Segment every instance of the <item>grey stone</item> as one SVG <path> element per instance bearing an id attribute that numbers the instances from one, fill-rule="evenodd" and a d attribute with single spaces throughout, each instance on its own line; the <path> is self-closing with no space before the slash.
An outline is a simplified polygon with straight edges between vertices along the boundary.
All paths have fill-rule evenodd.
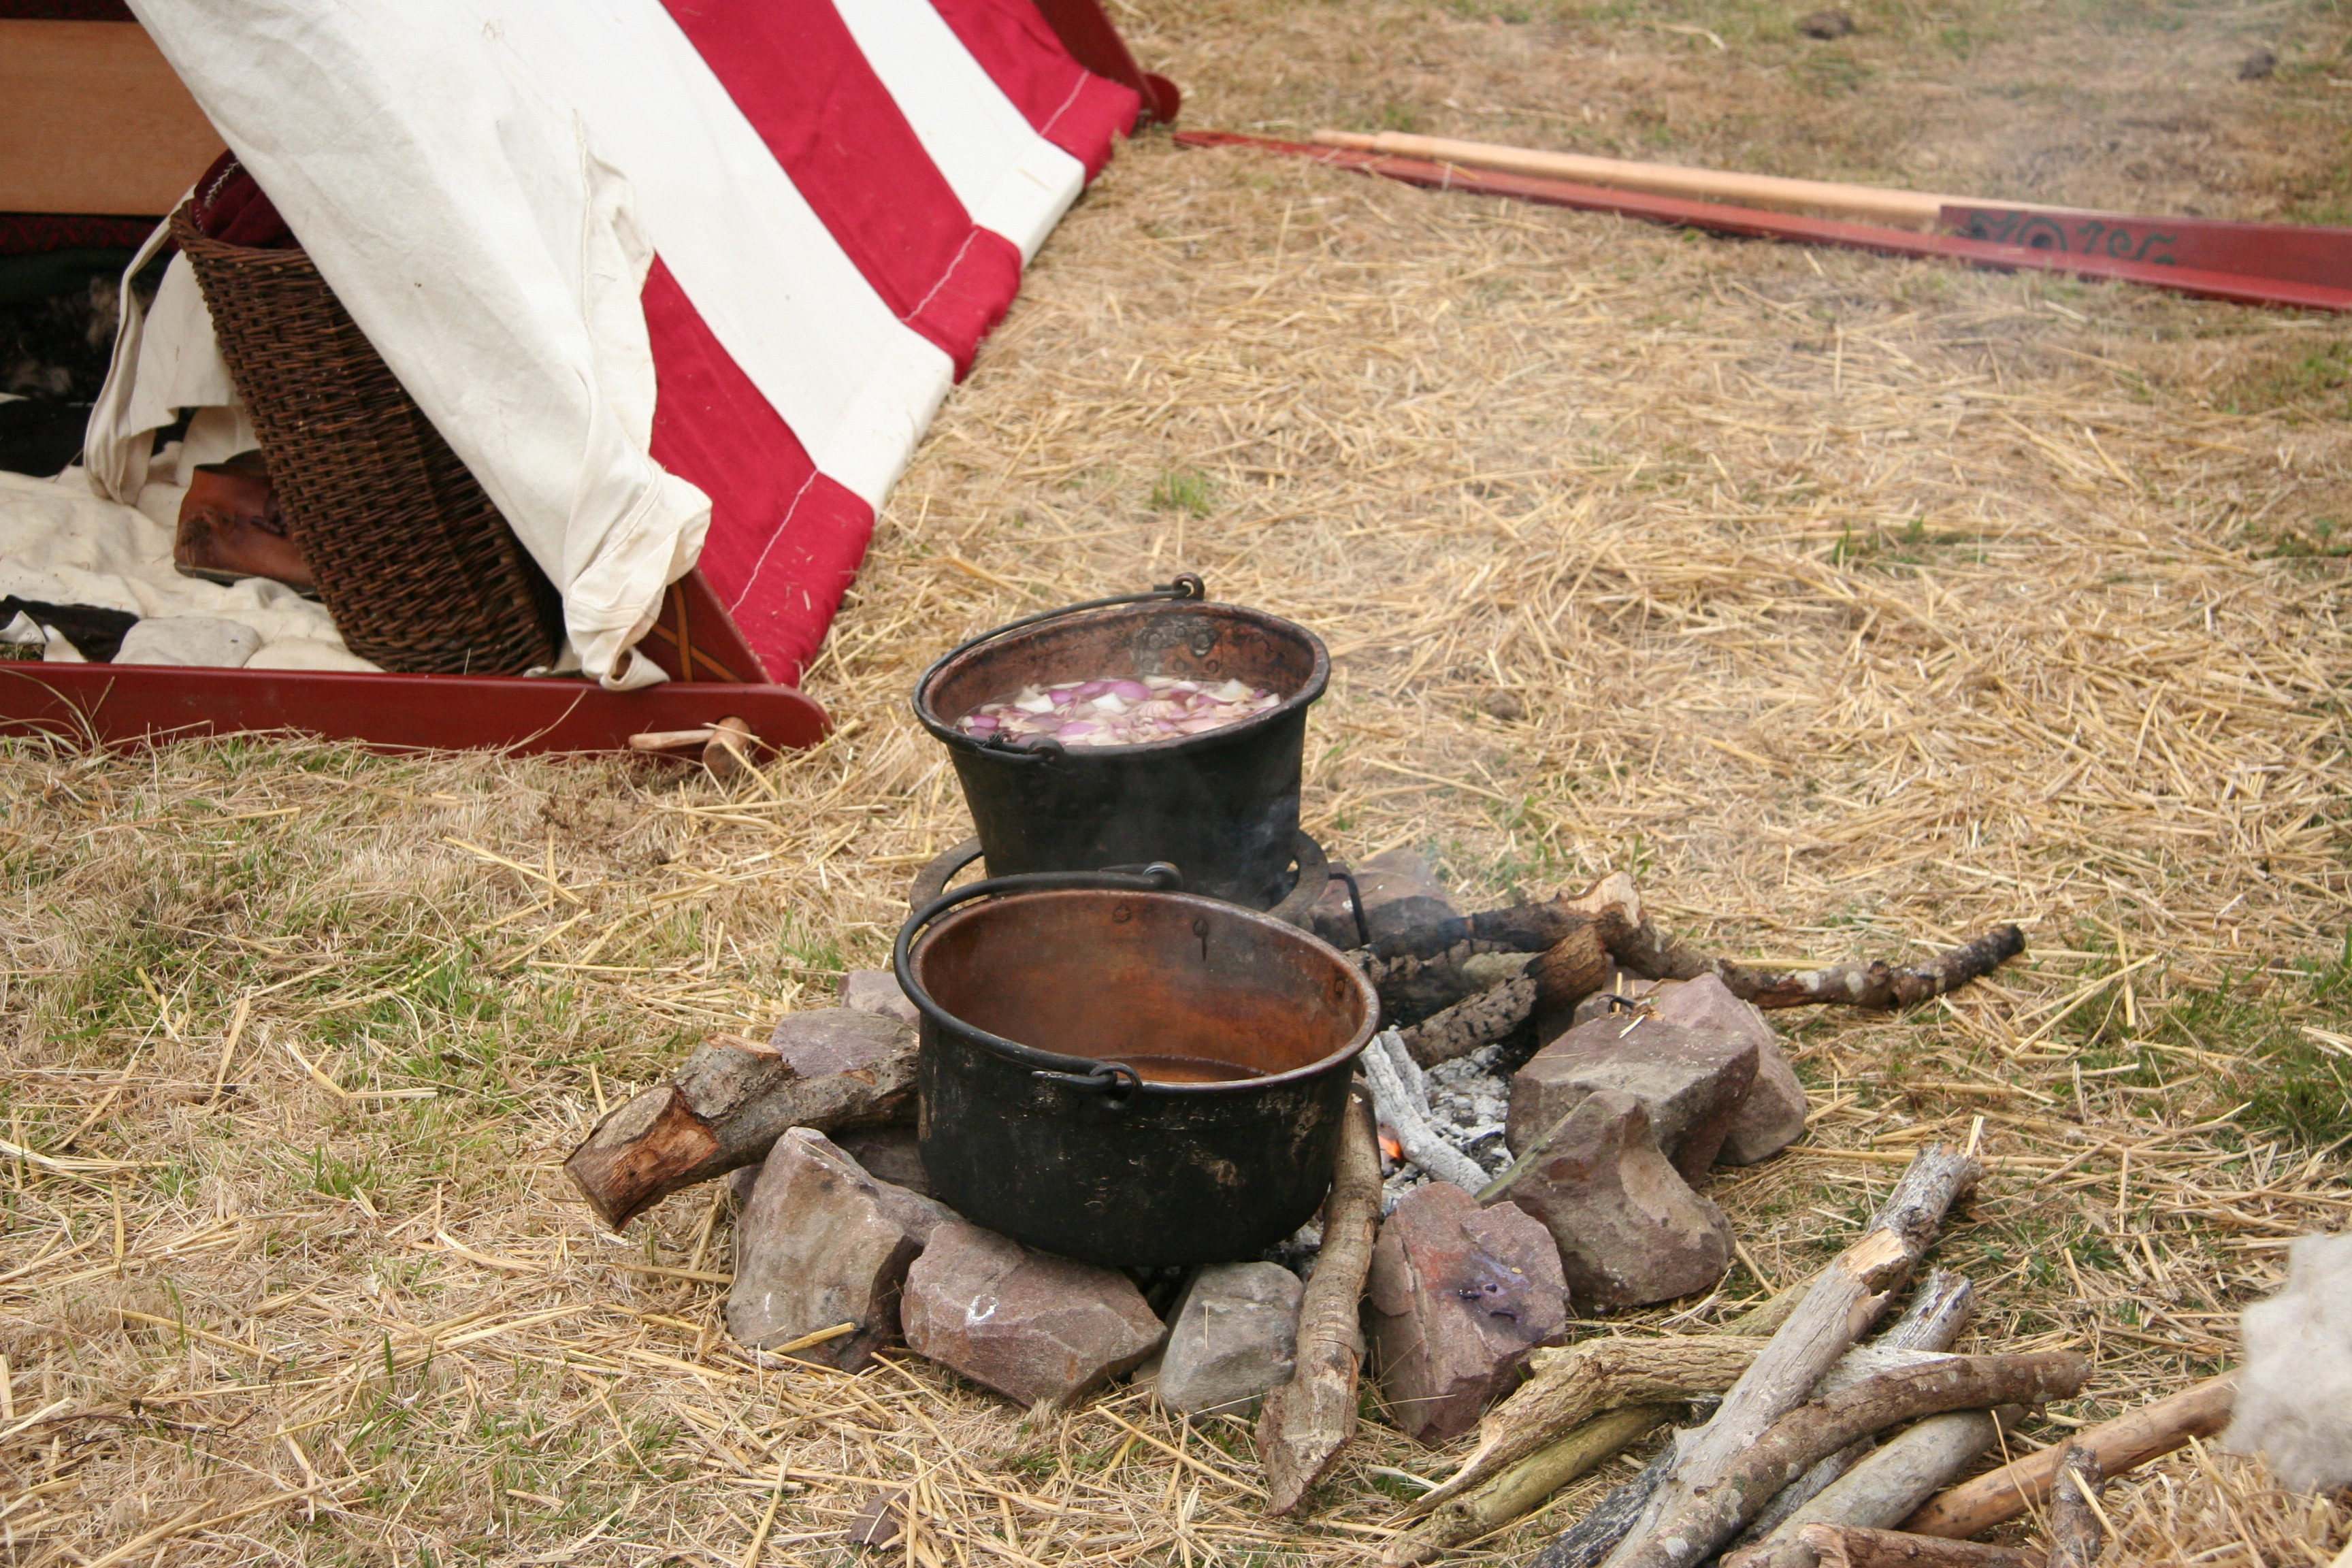
<path id="1" fill-rule="evenodd" d="M 240 623 L 215 617 L 196 616 L 171 616 L 142 619 L 126 632 L 113 663 L 128 665 L 241 668 L 258 651 L 263 640 L 258 632 Z"/>
<path id="2" fill-rule="evenodd" d="M 1432 1183 L 1405 1194 L 1381 1228 L 1368 1276 L 1370 1337 L 1383 1394 L 1402 1429 L 1427 1446 L 1438 1446 L 1472 1428 L 1486 1403 L 1516 1387 L 1535 1348 L 1565 1341 L 1568 1297 L 1559 1255 L 1543 1226 L 1505 1201 L 1482 1208 L 1471 1195 L 1448 1183 Z"/>
<path id="3" fill-rule="evenodd" d="M 1303 1287 L 1295 1274 L 1273 1262 L 1247 1262 L 1210 1266 L 1200 1270 L 1173 1316 L 1158 1375 L 1160 1399 L 1166 1405 L 1188 1415 L 1249 1412 L 1266 1391 L 1290 1379 L 1294 1369 L 1297 1320 Z"/>
<path id="4" fill-rule="evenodd" d="M 1563 1276 L 1576 1301 L 1598 1310 L 1661 1301 L 1709 1288 L 1725 1274 L 1731 1256 L 1733 1236 L 1722 1211 L 1686 1184 L 1658 1147 L 1643 1101 L 1622 1091 L 1603 1089 L 1588 1095 L 1540 1146 L 1523 1156 L 1496 1181 L 1496 1194 L 1541 1222 L 1558 1246 Z"/>
<path id="5" fill-rule="evenodd" d="M 1758 1069 L 1756 1042 L 1712 1029 L 1692 1029 L 1636 1014 L 1600 1018 L 1570 1029 L 1528 1061 L 1513 1078 L 1506 1141 L 1515 1153 L 1526 1153 L 1588 1095 L 1604 1089 L 1621 1090 L 1644 1101 L 1655 1141 L 1686 1181 L 1698 1181 L 1712 1164 Z"/>
<path id="6" fill-rule="evenodd" d="M 730 1331 L 740 1343 L 767 1350 L 848 1321 L 858 1327 L 847 1335 L 791 1352 L 796 1357 L 853 1371 L 870 1363 L 874 1350 L 898 1334 L 900 1297 L 908 1270 L 938 1226 L 953 1220 L 952 1213 L 931 1200 L 874 1178 L 820 1131 L 798 1127 L 787 1131 L 772 1149 L 735 1228 L 735 1276 L 725 1310 Z"/>
<path id="7" fill-rule="evenodd" d="M 917 1352 L 1026 1406 L 1066 1401 L 1105 1379 L 1134 1368 L 1160 1343 L 1166 1331 L 1131 1281 L 1119 1272 L 1038 1252 L 959 1219 L 940 1226 L 908 1273 L 901 1310 L 906 1341 Z"/>
<path id="8" fill-rule="evenodd" d="M 838 990 L 843 1008 L 890 1016 L 911 1026 L 919 1026 L 919 1013 L 902 991 L 893 972 L 853 969 L 843 975 Z"/>
<path id="9" fill-rule="evenodd" d="M 1802 1135 L 1810 1106 L 1802 1086 L 1780 1047 L 1777 1035 L 1757 1008 L 1734 994 L 1718 976 L 1709 974 L 1692 981 L 1661 987 L 1654 1004 L 1657 1020 L 1696 1029 L 1715 1029 L 1756 1042 L 1758 1063 L 1754 1080 L 1734 1113 L 1717 1159 L 1726 1163 L 1748 1165 L 1769 1157 Z"/>
<path id="10" fill-rule="evenodd" d="M 1381 852 L 1351 868 L 1363 899 L 1367 925 L 1374 941 L 1441 920 L 1459 917 L 1446 889 L 1435 879 L 1424 858 L 1412 851 L 1401 848 Z M 1343 950 L 1360 945 L 1346 882 L 1334 878 L 1310 912 L 1316 934 Z"/>

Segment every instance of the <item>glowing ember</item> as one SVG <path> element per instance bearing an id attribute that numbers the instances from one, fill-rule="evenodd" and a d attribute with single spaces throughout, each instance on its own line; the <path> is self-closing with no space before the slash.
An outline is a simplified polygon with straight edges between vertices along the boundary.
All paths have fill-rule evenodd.
<path id="1" fill-rule="evenodd" d="M 1235 679 L 1218 684 L 1148 676 L 1142 679 L 1102 679 L 1024 688 L 1016 697 L 983 705 L 957 721 L 959 731 L 974 738 L 1013 742 L 1050 736 L 1065 746 L 1121 746 L 1176 739 L 1222 728 L 1276 707 L 1279 697 Z"/>

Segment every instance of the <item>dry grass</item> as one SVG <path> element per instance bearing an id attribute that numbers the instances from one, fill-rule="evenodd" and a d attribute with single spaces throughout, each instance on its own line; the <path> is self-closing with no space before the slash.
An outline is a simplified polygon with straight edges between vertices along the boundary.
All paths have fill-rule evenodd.
<path id="1" fill-rule="evenodd" d="M 812 683 L 842 728 L 730 795 L 698 776 L 594 762 L 369 758 L 332 746 L 234 742 L 113 756 L 11 742 L 0 777 L 0 1550 L 22 1563 L 832 1562 L 877 1482 L 913 1486 L 919 1525 L 892 1553 L 911 1564 L 1350 1562 L 1376 1552 L 1404 1470 L 1443 1462 L 1376 1428 L 1302 1525 L 1258 1521 L 1247 1435 L 1232 1422 L 1185 1433 L 1126 1394 L 1039 1425 L 925 1365 L 763 1373 L 732 1355 L 719 1323 L 728 1215 L 690 1193 L 618 1239 L 601 1234 L 556 1168 L 601 1107 L 658 1076 L 702 1035 L 821 1002 L 841 967 L 880 961 L 913 866 L 966 831 L 952 784 L 903 706 L 914 672 L 956 637 L 1024 611 L 1197 567 L 1220 595 L 1298 617 L 1331 642 L 1339 674 L 1311 724 L 1309 826 L 1348 854 L 1419 845 L 1477 902 L 1630 866 L 1683 930 L 1748 955 L 1903 954 L 2016 918 L 2034 944 L 2027 963 L 1914 1017 L 1789 1019 L 1818 1108 L 1809 1148 L 1716 1184 L 1749 1253 L 1709 1314 L 1825 1258 L 1919 1140 L 1983 1127 L 1996 1173 L 1940 1255 L 1980 1285 L 1983 1340 L 2092 1351 L 2095 1387 L 2031 1434 L 2038 1442 L 2228 1363 L 2237 1306 L 2273 1286 L 2285 1237 L 2341 1224 L 2352 1008 L 2340 689 L 2352 668 L 2339 547 L 2352 442 L 2303 367 L 2343 353 L 2335 324 L 2076 285 L 1682 237 L 1601 219 L 1441 195 L 1150 140 L 1132 148 L 1046 249 L 1015 312 L 922 449 Z M 1170 7 L 1142 25 L 1145 54 L 1177 58 L 1210 122 L 1353 118 L 1507 66 L 1513 100 L 1560 119 L 1607 90 L 1703 109 L 1738 62 L 1794 50 L 1763 12 L 1677 11 L 1737 47 L 1591 12 L 1506 25 L 1389 5 Z M 2244 1462 L 2189 1456 L 2115 1493 L 2132 1562 L 2309 1563 L 2343 1546 L 2347 1507 L 2281 1494 Z M 2315 70 L 2229 122 L 2292 166 L 2246 209 L 2322 177 L 2344 117 Z M 1948 21 L 1890 7 L 1853 47 L 1897 57 L 1972 17 L 2043 52 L 2117 16 L 1986 7 Z M 1851 94 L 1757 119 L 1761 147 L 1869 145 L 1841 115 L 1895 86 L 1888 65 Z M 2111 90 L 2076 116 L 2092 153 L 2052 175 L 2087 201 L 2127 179 L 2099 139 L 2130 107 Z M 2230 48 L 2242 22 L 2183 12 L 2185 32 L 2123 37 L 2116 73 L 2175 48 Z M 2263 9 L 2263 26 L 2315 39 L 2332 8 Z M 1591 1487 L 1487 1547 L 1499 1560 L 1557 1524 Z M 1428 130 L 1528 131 L 1425 113 Z"/>

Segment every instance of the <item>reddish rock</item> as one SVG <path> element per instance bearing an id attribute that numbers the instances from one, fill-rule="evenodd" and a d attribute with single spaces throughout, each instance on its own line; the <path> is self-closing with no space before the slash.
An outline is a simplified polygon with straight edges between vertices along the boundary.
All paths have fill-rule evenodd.
<path id="1" fill-rule="evenodd" d="M 1631 1016 L 1623 1008 L 1612 1001 L 1613 995 L 1627 1003 L 1640 1002 L 1654 993 L 1662 983 L 1640 979 L 1617 969 L 1612 963 L 1604 973 L 1600 988 L 1576 1004 L 1570 1020 L 1570 1028 L 1605 1016 L 1617 1016 L 1621 1024 Z M 1563 1029 L 1542 1040 L 1547 1045 Z"/>
<path id="2" fill-rule="evenodd" d="M 1712 1164 L 1756 1074 L 1759 1054 L 1755 1042 L 1714 1030 L 1694 1030 L 1638 1015 L 1621 1014 L 1573 1027 L 1531 1058 L 1513 1078 L 1506 1141 L 1516 1153 L 1526 1153 L 1591 1093 L 1612 1089 L 1639 1098 L 1649 1110 L 1653 1136 L 1686 1181 L 1697 1181 Z"/>
<path id="3" fill-rule="evenodd" d="M 1735 995 L 1719 977 L 1712 974 L 1662 988 L 1654 1002 L 1657 1020 L 1691 1028 L 1714 1029 L 1756 1043 L 1759 1060 L 1754 1081 L 1734 1113 L 1717 1159 L 1730 1164 L 1751 1164 L 1776 1153 L 1802 1135 L 1810 1107 L 1802 1086 L 1780 1047 L 1776 1034 L 1756 1007 Z"/>
<path id="4" fill-rule="evenodd" d="M 875 1014 L 895 1018 L 913 1026 L 919 1024 L 919 1014 L 902 991 L 894 973 L 887 971 L 850 970 L 843 975 L 839 988 L 842 1007 L 849 1010 Z"/>
<path id="5" fill-rule="evenodd" d="M 1368 1276 L 1370 1335 L 1378 1373 L 1388 1404 L 1402 1429 L 1425 1445 L 1438 1446 L 1473 1427 L 1486 1403 L 1515 1386 L 1533 1349 L 1565 1341 L 1568 1297 L 1558 1251 L 1542 1226 L 1505 1201 L 1481 1209 L 1471 1195 L 1448 1183 L 1433 1183 L 1409 1192 L 1381 1226 Z"/>
<path id="6" fill-rule="evenodd" d="M 910 1124 L 845 1130 L 833 1135 L 835 1142 L 877 1180 L 929 1197 L 935 1195 L 920 1158 L 919 1130 Z"/>
<path id="7" fill-rule="evenodd" d="M 1408 848 L 1384 851 L 1351 867 L 1361 894 L 1370 935 L 1375 941 L 1420 926 L 1459 915 L 1444 886 L 1435 879 L 1424 858 Z M 1334 878 L 1310 913 L 1316 934 L 1344 950 L 1360 945 L 1346 881 Z"/>
<path id="8" fill-rule="evenodd" d="M 767 1350 L 848 1321 L 859 1326 L 848 1335 L 794 1351 L 792 1355 L 852 1371 L 869 1363 L 876 1347 L 898 1336 L 899 1300 L 907 1272 L 937 1226 L 954 1218 L 942 1205 L 873 1177 L 820 1131 L 799 1127 L 786 1131 L 772 1150 L 735 1227 L 735 1276 L 725 1310 L 730 1331 L 740 1343 Z"/>
<path id="9" fill-rule="evenodd" d="M 1643 1100 L 1618 1090 L 1601 1090 L 1588 1094 L 1539 1147 L 1524 1155 L 1496 1181 L 1496 1194 L 1541 1222 L 1557 1244 L 1563 1275 L 1576 1300 L 1591 1309 L 1627 1307 L 1666 1300 L 1710 1288 L 1727 1271 L 1733 1243 L 1731 1228 L 1717 1205 L 1690 1188 L 1659 1149 Z"/>
<path id="10" fill-rule="evenodd" d="M 908 1344 L 918 1352 L 1027 1406 L 1066 1400 L 1108 1377 L 1132 1369 L 1159 1344 L 1166 1331 L 1136 1288 L 1122 1273 L 1037 1252 L 959 1219 L 940 1226 L 908 1276 L 901 1310 Z"/>
<path id="11" fill-rule="evenodd" d="M 842 1008 L 823 1008 L 784 1015 L 772 1033 L 771 1043 L 793 1075 L 804 1079 L 863 1073 L 869 1077 L 877 1067 L 904 1053 L 912 1037 L 906 1022 L 872 1012 Z"/>

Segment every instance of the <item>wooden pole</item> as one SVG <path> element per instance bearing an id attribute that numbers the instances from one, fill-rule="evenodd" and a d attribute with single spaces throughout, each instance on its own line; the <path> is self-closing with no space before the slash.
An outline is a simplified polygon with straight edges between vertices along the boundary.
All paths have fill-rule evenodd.
<path id="1" fill-rule="evenodd" d="M 1822 212 L 1862 221 L 1921 231 L 1934 231 L 1946 205 L 1970 205 L 1971 197 L 1645 163 L 1397 132 L 1371 135 L 1320 129 L 1312 135 L 1316 143 L 1672 196 L 1778 210 Z M 2037 204 L 2003 203 L 2004 207 L 2031 207 Z"/>

